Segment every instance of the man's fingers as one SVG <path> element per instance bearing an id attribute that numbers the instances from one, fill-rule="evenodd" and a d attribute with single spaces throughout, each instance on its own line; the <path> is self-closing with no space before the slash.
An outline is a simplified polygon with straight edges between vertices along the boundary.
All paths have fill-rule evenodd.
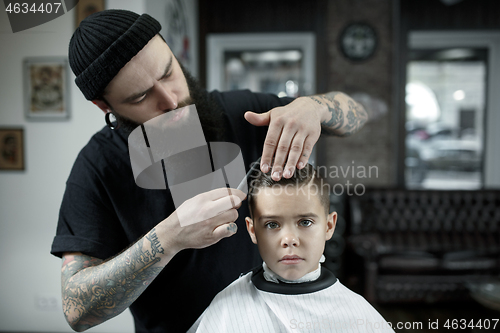
<path id="1" fill-rule="evenodd" d="M 236 233 L 237 229 L 235 222 L 238 218 L 238 211 L 235 209 L 231 209 L 216 216 L 210 217 L 212 218 L 196 221 L 201 223 L 196 225 L 193 223 L 189 223 L 184 226 L 181 223 L 181 230 L 177 236 L 179 244 L 182 244 L 180 248 L 203 248 L 215 244 L 223 238 L 228 237 Z"/>
<path id="2" fill-rule="evenodd" d="M 255 126 L 267 126 L 269 125 L 270 117 L 270 111 L 260 114 L 249 111 L 248 111 L 244 114 L 244 118 L 250 123 Z"/>
<path id="3" fill-rule="evenodd" d="M 206 200 L 210 200 L 215 201 L 228 196 L 230 195 L 234 195 L 238 196 L 241 200 L 245 200 L 246 194 L 242 191 L 234 188 L 230 188 L 225 187 L 212 190 L 202 194 Z"/>
<path id="4" fill-rule="evenodd" d="M 283 128 L 282 124 L 277 122 L 273 122 L 269 127 L 264 144 L 260 167 L 262 172 L 267 173 L 270 169 L 271 163 L 275 154 L 278 143 L 282 134 L 282 130 Z"/>
<path id="5" fill-rule="evenodd" d="M 279 140 L 276 151 L 273 166 L 272 172 L 271 176 L 273 180 L 277 181 L 280 180 L 283 175 L 283 169 L 284 165 L 289 157 L 290 150 L 292 141 L 296 133 L 296 128 L 291 127 L 287 126 L 283 131 Z"/>
<path id="6" fill-rule="evenodd" d="M 232 209 L 223 213 L 219 216 L 215 217 L 211 220 L 215 222 L 216 226 L 213 231 L 213 236 L 217 241 L 222 238 L 232 236 L 237 230 L 237 226 L 234 222 L 238 219 L 238 213 L 236 209 Z"/>
<path id="7" fill-rule="evenodd" d="M 221 188 L 200 194 L 184 202 L 176 211 L 177 217 L 181 225 L 184 226 L 207 220 L 219 215 L 229 210 L 239 208 L 246 196 L 246 194 L 238 189 L 226 188 Z"/>
<path id="8" fill-rule="evenodd" d="M 205 216 L 208 218 L 219 215 L 231 209 L 235 209 L 241 207 L 242 200 L 239 196 L 235 195 L 231 195 L 219 199 L 214 201 L 210 206 L 210 208 L 206 211 Z"/>
<path id="9" fill-rule="evenodd" d="M 310 156 L 312 152 L 314 145 L 315 144 L 317 140 L 310 136 L 307 136 L 304 142 L 302 152 L 297 164 L 297 168 L 300 169 L 304 168 L 308 162 Z"/>
<path id="10" fill-rule="evenodd" d="M 304 152 L 304 142 L 307 138 L 297 133 L 293 139 L 290 147 L 288 156 L 284 170 L 283 175 L 284 178 L 290 178 L 293 176 L 296 167 L 301 157 L 305 157 Z"/>
<path id="11" fill-rule="evenodd" d="M 258 114 L 251 112 L 245 113 L 245 119 L 255 126 L 264 126 L 268 124 L 268 132 L 264 143 L 263 152 L 261 157 L 260 168 L 262 172 L 266 173 L 271 170 L 271 176 L 273 180 L 278 181 L 281 177 L 290 178 L 293 174 L 296 168 L 301 169 L 306 165 L 310 156 L 315 143 L 319 138 L 321 132 L 320 119 L 314 112 L 312 113 L 305 110 L 304 100 L 299 98 L 285 107 L 277 107 L 264 114 Z"/>
<path id="12" fill-rule="evenodd" d="M 237 225 L 234 223 L 227 223 L 222 225 L 221 225 L 214 229 L 213 234 L 213 235 L 217 240 L 217 241 L 223 238 L 229 237 L 233 235 L 237 232 Z"/>

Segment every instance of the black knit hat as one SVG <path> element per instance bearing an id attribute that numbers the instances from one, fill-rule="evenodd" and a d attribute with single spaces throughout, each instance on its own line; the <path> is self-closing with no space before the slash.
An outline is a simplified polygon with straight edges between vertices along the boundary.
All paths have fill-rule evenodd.
<path id="1" fill-rule="evenodd" d="M 147 14 L 139 15 L 133 12 L 124 10 L 105 10 L 91 15 L 82 21 L 72 36 L 69 46 L 69 63 L 76 77 L 75 82 L 88 101 L 101 96 L 104 90 L 109 83 L 118 73 L 161 29 L 159 22 Z"/>

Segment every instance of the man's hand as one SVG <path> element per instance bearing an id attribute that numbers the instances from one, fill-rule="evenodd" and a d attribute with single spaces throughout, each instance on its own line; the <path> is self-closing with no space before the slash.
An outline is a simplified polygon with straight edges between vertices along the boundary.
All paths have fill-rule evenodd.
<path id="1" fill-rule="evenodd" d="M 289 178 L 293 175 L 295 168 L 301 169 L 306 165 L 315 144 L 319 138 L 321 133 L 321 123 L 322 119 L 321 108 L 309 98 L 305 97 L 301 97 L 296 99 L 286 106 L 274 108 L 265 113 L 259 114 L 252 112 L 245 112 L 245 119 L 253 125 L 258 126 L 269 126 L 268 132 L 265 140 L 261 162 L 261 171 L 267 173 L 272 162 L 272 178 L 277 181 L 282 177 Z"/>
<path id="2" fill-rule="evenodd" d="M 362 105 L 343 93 L 332 92 L 326 94 L 298 98 L 286 106 L 274 108 L 265 113 L 259 114 L 250 111 L 245 113 L 245 119 L 253 125 L 258 126 L 270 126 L 265 140 L 261 162 L 261 171 L 267 173 L 272 162 L 272 179 L 278 181 L 282 177 L 289 178 L 293 175 L 295 168 L 302 169 L 307 163 L 314 146 L 318 140 L 321 133 L 340 136 L 348 136 L 358 131 L 367 120 L 367 114 Z"/>
<path id="3" fill-rule="evenodd" d="M 236 233 L 237 229 L 235 222 L 238 217 L 237 210 L 247 195 L 240 190 L 229 188 L 220 188 L 204 193 L 202 193 L 186 201 L 168 218 L 158 225 L 157 230 L 166 227 L 171 242 L 170 246 L 178 251 L 188 248 L 203 248 L 216 243 L 223 238 L 231 236 Z"/>

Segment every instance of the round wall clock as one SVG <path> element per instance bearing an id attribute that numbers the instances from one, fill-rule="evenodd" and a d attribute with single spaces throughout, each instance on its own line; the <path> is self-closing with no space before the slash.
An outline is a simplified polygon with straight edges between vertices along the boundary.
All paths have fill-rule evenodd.
<path id="1" fill-rule="evenodd" d="M 340 38 L 340 47 L 343 54 L 349 59 L 355 61 L 361 61 L 370 58 L 374 53 L 377 46 L 377 36 L 373 27 L 365 23 L 351 23 L 342 32 Z"/>

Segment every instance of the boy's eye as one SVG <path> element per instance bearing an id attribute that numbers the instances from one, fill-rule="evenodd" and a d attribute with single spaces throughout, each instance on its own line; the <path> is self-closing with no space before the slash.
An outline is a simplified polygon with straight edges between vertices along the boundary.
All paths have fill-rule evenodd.
<path id="1" fill-rule="evenodd" d="M 304 227 L 308 227 L 312 225 L 314 223 L 310 220 L 303 220 L 299 222 L 299 225 Z"/>
<path id="2" fill-rule="evenodd" d="M 265 227 L 269 229 L 275 229 L 279 227 L 278 223 L 274 222 L 269 222 L 265 224 Z"/>

